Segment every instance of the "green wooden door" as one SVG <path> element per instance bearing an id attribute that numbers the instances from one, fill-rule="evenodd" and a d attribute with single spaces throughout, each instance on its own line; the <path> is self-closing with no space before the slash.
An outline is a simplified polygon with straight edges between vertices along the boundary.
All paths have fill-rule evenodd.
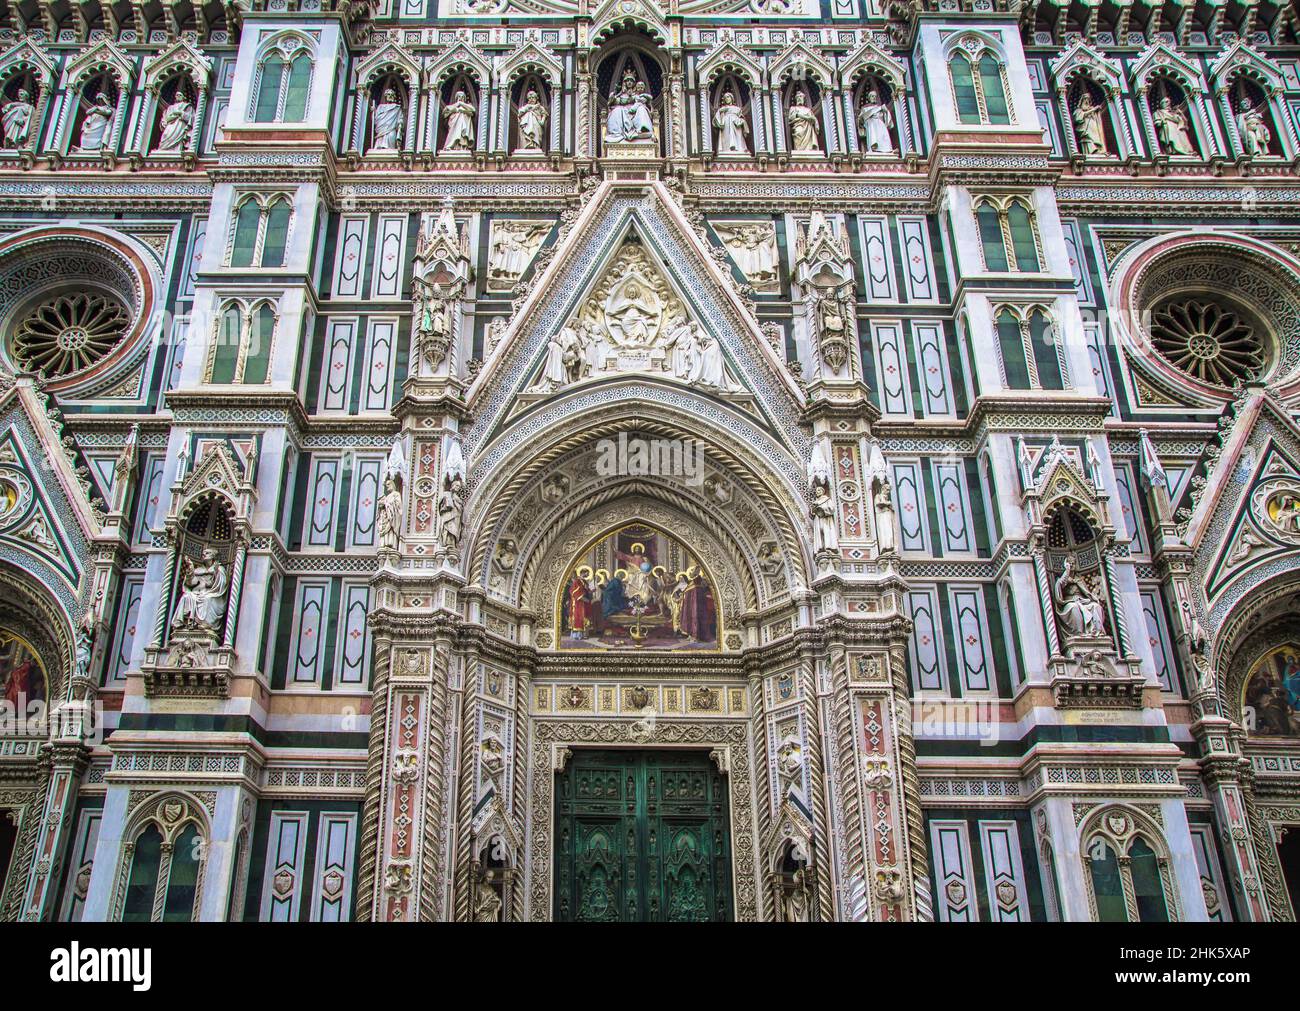
<path id="1" fill-rule="evenodd" d="M 732 914 L 726 783 L 705 752 L 576 750 L 556 784 L 555 920 L 559 921 L 602 922 L 728 921 Z"/>

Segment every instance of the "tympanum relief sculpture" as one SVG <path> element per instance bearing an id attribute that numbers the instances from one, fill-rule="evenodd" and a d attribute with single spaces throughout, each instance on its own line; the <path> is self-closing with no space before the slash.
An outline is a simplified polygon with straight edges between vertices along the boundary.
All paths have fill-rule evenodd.
<path id="1" fill-rule="evenodd" d="M 548 394 L 580 381 L 618 373 L 647 373 L 669 376 L 684 383 L 717 393 L 740 393 L 743 389 L 733 373 L 718 339 L 699 323 L 689 319 L 684 306 L 638 244 L 626 243 L 606 274 L 574 316 L 548 342 L 541 366 L 528 386 L 527 393 Z"/>

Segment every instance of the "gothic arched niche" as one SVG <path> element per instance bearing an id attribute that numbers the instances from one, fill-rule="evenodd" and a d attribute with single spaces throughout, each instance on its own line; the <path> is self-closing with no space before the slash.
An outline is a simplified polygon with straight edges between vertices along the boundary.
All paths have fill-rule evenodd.
<path id="1" fill-rule="evenodd" d="M 1103 569 L 1101 540 L 1097 532 L 1081 512 L 1067 503 L 1060 506 L 1047 523 L 1048 563 L 1055 607 L 1062 637 L 1067 641 L 1103 638 L 1107 634 L 1108 616 L 1105 601 L 1108 597 Z"/>
<path id="2" fill-rule="evenodd" d="M 648 41 L 637 37 L 621 37 L 608 44 L 597 68 L 597 97 L 602 153 L 609 153 L 608 146 L 616 142 L 652 141 L 659 155 L 665 154 L 663 67 L 648 47 Z"/>
<path id="3" fill-rule="evenodd" d="M 638 520 L 608 531 L 586 545 L 568 565 L 556 601 L 556 641 L 559 649 L 591 649 L 704 650 L 717 649 L 720 641 L 720 612 L 714 594 L 714 580 L 696 553 L 676 536 Z"/>
<path id="4" fill-rule="evenodd" d="M 172 628 L 194 628 L 220 638 L 224 629 L 226 600 L 229 589 L 229 574 L 235 551 L 234 509 L 224 497 L 214 493 L 197 499 L 189 505 L 180 528 L 180 541 L 177 549 L 178 577 L 171 620 Z"/>

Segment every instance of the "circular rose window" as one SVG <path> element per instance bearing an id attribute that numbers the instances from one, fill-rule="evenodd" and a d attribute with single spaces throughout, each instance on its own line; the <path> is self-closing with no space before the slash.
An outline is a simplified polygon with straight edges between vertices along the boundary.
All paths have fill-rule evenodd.
<path id="1" fill-rule="evenodd" d="M 1150 329 L 1153 346 L 1170 364 L 1201 381 L 1223 386 L 1238 386 L 1263 374 L 1267 359 L 1260 326 L 1239 308 L 1209 298 L 1190 296 L 1167 300 L 1152 311 Z"/>
<path id="2" fill-rule="evenodd" d="M 48 297 L 33 307 L 17 325 L 11 343 L 13 357 L 24 370 L 56 378 L 76 373 L 93 366 L 110 354 L 120 343 L 131 325 L 132 315 L 123 303 L 114 297 L 95 292 L 73 292 Z"/>

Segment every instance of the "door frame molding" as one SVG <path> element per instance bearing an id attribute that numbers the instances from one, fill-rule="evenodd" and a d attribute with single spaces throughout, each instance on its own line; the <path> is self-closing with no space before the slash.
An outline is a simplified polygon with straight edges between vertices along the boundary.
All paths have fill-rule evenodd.
<path id="1" fill-rule="evenodd" d="M 534 717 L 531 721 L 529 812 L 526 843 L 525 892 L 525 921 L 551 921 L 553 914 L 555 811 L 554 799 L 555 775 L 563 769 L 573 748 L 652 750 L 709 749 L 713 760 L 728 778 L 733 914 L 735 922 L 757 922 L 760 908 L 754 851 L 756 807 L 752 784 L 748 720 L 657 720 L 651 739 L 637 733 L 633 721 L 589 720 L 554 720 Z"/>

